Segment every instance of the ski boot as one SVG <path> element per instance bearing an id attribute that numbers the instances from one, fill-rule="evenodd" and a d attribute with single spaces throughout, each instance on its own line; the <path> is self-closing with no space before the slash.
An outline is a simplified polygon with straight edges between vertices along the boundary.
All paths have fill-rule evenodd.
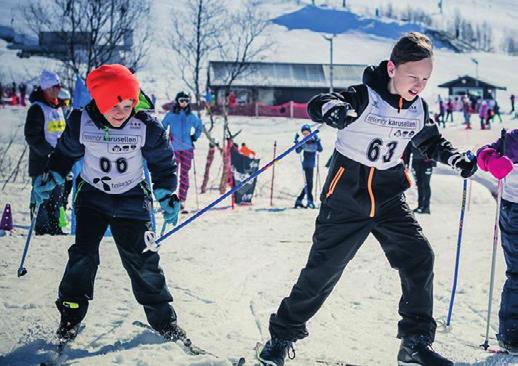
<path id="1" fill-rule="evenodd" d="M 285 358 L 294 359 L 295 357 L 295 353 L 292 341 L 284 340 L 276 338 L 272 338 L 271 340 L 267 341 L 263 348 L 257 357 L 262 365 L 271 366 L 284 366 Z"/>
<path id="2" fill-rule="evenodd" d="M 190 342 L 188 339 L 184 330 L 178 326 L 176 321 L 171 321 L 168 325 L 158 332 L 166 339 L 166 340 L 175 342 L 176 341 L 181 340 L 179 341 L 185 342 L 186 340 Z"/>
<path id="3" fill-rule="evenodd" d="M 429 338 L 424 336 L 414 336 L 405 338 L 402 340 L 398 356 L 398 365 L 401 366 L 453 366 L 454 364 L 446 358 L 435 352 L 431 346 L 431 342 Z"/>
<path id="4" fill-rule="evenodd" d="M 294 208 L 306 208 L 303 204 L 302 199 L 298 199 L 298 197 L 295 203 Z"/>
<path id="5" fill-rule="evenodd" d="M 430 208 L 427 208 L 419 207 L 415 209 L 414 208 L 413 212 L 421 214 L 431 214 Z"/>
<path id="6" fill-rule="evenodd" d="M 73 325 L 69 322 L 65 322 L 61 321 L 59 326 L 56 332 L 56 336 L 57 336 L 60 342 L 69 342 L 74 340 L 79 332 L 81 325 L 81 323 L 76 323 L 78 324 Z"/>
<path id="7" fill-rule="evenodd" d="M 518 341 L 512 342 L 505 342 L 501 340 L 499 340 L 499 345 L 501 349 L 509 354 L 516 356 L 518 356 Z"/>
<path id="8" fill-rule="evenodd" d="M 85 315 L 88 307 L 88 303 L 81 303 L 70 301 L 64 301 L 59 299 L 56 301 L 56 305 L 61 315 L 61 318 L 59 326 L 56 332 L 57 337 L 63 342 L 71 341 L 75 339 L 79 331 L 81 322 Z"/>
<path id="9" fill-rule="evenodd" d="M 317 208 L 316 207 L 313 201 L 308 201 L 307 206 L 306 204 L 306 208 L 313 209 Z"/>
<path id="10" fill-rule="evenodd" d="M 185 208 L 185 204 L 182 200 L 182 202 L 180 202 L 180 213 L 183 214 L 187 214 L 190 212 Z"/>

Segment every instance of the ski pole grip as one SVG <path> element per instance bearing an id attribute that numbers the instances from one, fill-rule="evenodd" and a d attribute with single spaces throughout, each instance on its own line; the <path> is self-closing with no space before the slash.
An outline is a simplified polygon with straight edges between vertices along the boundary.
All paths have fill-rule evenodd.
<path id="1" fill-rule="evenodd" d="M 473 154 L 471 150 L 468 150 L 466 153 L 467 156 L 470 161 L 472 161 L 476 159 L 475 155 Z"/>

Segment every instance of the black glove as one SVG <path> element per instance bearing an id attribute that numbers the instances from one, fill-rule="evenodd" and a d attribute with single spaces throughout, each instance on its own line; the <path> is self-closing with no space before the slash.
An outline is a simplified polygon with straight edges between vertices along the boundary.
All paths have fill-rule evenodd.
<path id="1" fill-rule="evenodd" d="M 350 104 L 339 100 L 332 100 L 325 103 L 322 107 L 322 117 L 324 122 L 328 125 L 335 128 L 339 129 L 343 129 L 354 121 L 357 117 L 356 111 L 352 108 Z"/>
<path id="2" fill-rule="evenodd" d="M 477 162 L 476 157 L 469 153 L 456 153 L 451 156 L 448 160 L 448 164 L 454 169 L 460 172 L 460 175 L 464 178 L 468 178 L 472 176 L 477 170 Z"/>
<path id="3" fill-rule="evenodd" d="M 300 137 L 298 133 L 296 133 L 294 138 L 294 142 L 295 144 L 298 143 L 299 137 Z"/>
<path id="4" fill-rule="evenodd" d="M 197 137 L 193 134 L 189 137 L 191 137 L 191 141 L 194 142 L 198 141 L 197 140 Z"/>

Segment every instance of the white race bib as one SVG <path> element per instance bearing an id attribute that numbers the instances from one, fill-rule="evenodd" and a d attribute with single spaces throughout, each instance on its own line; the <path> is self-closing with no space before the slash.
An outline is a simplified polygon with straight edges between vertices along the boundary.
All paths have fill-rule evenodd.
<path id="1" fill-rule="evenodd" d="M 338 132 L 335 147 L 341 154 L 361 164 L 381 170 L 385 170 L 393 167 L 400 163 L 402 154 L 410 141 L 424 126 L 424 109 L 422 100 L 418 97 L 408 109 L 397 110 L 382 99 L 380 95 L 367 86 L 369 97 L 369 103 L 361 115 L 351 124 Z"/>
<path id="2" fill-rule="evenodd" d="M 144 179 L 143 160 L 141 149 L 145 145 L 146 125 L 136 118 L 132 117 L 122 129 L 115 129 L 111 128 L 106 131 L 98 128 L 90 118 L 87 112 L 83 110 L 81 120 L 80 141 L 85 147 L 84 161 L 81 173 L 81 177 L 91 185 L 108 194 L 121 194 L 131 189 L 137 185 Z"/>

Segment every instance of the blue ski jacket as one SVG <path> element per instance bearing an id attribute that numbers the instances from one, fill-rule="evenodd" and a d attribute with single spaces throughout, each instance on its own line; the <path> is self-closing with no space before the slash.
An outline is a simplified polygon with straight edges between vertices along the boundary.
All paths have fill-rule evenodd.
<path id="1" fill-rule="evenodd" d="M 200 137 L 202 130 L 202 125 L 200 119 L 193 113 L 181 110 L 177 112 L 168 112 L 161 123 L 166 131 L 169 126 L 170 128 L 170 138 L 172 145 L 174 151 L 193 150 L 193 141 L 196 141 Z"/>

